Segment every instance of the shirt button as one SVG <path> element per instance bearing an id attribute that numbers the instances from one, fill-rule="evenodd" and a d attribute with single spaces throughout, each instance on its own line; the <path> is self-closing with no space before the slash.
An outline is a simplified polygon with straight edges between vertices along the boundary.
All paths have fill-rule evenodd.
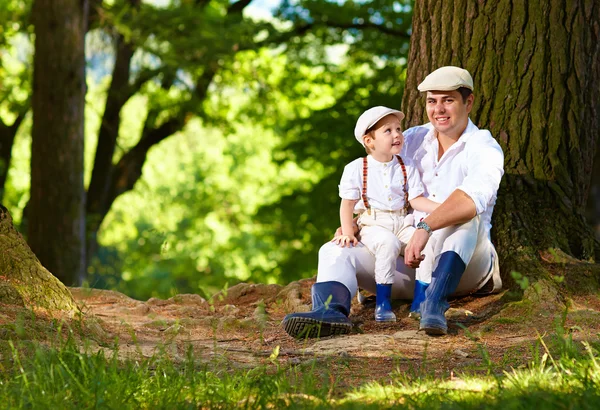
<path id="1" fill-rule="evenodd" d="M 385 188 L 388 188 L 388 185 L 385 185 Z"/>
<path id="2" fill-rule="evenodd" d="M 388 197 L 388 201 L 391 201 L 393 199 L 390 197 Z"/>
<path id="3" fill-rule="evenodd" d="M 433 194 L 432 197 L 435 197 L 437 195 Z"/>
<path id="4" fill-rule="evenodd" d="M 438 173 L 436 173 L 435 176 L 438 176 Z"/>

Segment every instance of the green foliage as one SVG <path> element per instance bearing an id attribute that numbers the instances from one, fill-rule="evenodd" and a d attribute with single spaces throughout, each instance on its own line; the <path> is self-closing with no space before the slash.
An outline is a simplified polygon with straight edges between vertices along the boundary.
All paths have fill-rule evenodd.
<path id="1" fill-rule="evenodd" d="M 402 95 L 412 9 L 410 1 L 333 2 L 318 0 L 281 3 L 271 17 L 256 18 L 225 0 L 146 2 L 135 8 L 129 1 L 103 1 L 87 36 L 88 86 L 86 113 L 85 182 L 89 185 L 99 129 L 114 64 L 116 39 L 121 36 L 133 50 L 128 87 L 119 91 L 131 95 L 120 112 L 119 134 L 113 164 L 139 143 L 143 130 L 155 130 L 170 120 L 182 125 L 181 131 L 150 149 L 141 177 L 134 189 L 114 202 L 99 231 L 100 248 L 89 269 L 91 286 L 118 288 L 135 297 L 168 296 L 175 292 L 212 292 L 221 288 L 226 281 L 284 282 L 316 274 L 316 252 L 339 224 L 337 186 L 343 165 L 364 152 L 351 135 L 356 119 L 368 106 L 382 104 L 399 107 Z M 32 52 L 29 25 L 6 22 L 11 29 L 1 46 L 6 52 L 1 56 L 15 60 L 13 71 L 0 72 L 0 77 L 14 85 L 0 115 L 8 119 L 27 105 Z M 4 200 L 18 223 L 28 198 L 28 138 L 30 123 L 26 120 L 15 143 Z M 13 18 L 26 23 L 29 1 L 12 1 Z"/>
<path id="2" fill-rule="evenodd" d="M 268 130 L 239 125 L 236 133 L 225 137 L 217 131 L 206 130 L 195 120 L 181 134 L 166 141 L 150 153 L 142 179 L 133 191 L 123 196 L 116 202 L 101 231 L 100 240 L 103 246 L 92 268 L 91 286 L 117 288 L 142 299 L 155 295 L 169 295 L 179 292 L 200 292 L 211 293 L 222 288 L 224 283 L 251 279 L 267 283 L 277 281 L 278 244 L 263 233 L 262 227 L 252 219 L 257 209 L 263 204 L 277 201 L 285 190 L 291 190 L 297 185 L 308 183 L 316 174 L 303 171 L 292 163 L 280 166 L 272 161 L 270 154 L 278 139 Z"/>

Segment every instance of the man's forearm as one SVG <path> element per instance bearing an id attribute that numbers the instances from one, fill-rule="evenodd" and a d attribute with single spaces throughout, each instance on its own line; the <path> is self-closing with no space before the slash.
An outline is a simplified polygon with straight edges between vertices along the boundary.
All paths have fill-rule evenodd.
<path id="1" fill-rule="evenodd" d="M 464 223 L 470 220 L 476 216 L 476 206 L 472 199 L 464 192 L 457 189 L 438 207 L 428 216 L 424 220 L 432 230 L 436 230 L 450 226 Z"/>

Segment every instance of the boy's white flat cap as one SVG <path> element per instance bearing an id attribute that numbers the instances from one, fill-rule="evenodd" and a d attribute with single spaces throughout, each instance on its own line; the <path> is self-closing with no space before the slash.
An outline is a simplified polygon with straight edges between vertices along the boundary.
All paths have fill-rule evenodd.
<path id="1" fill-rule="evenodd" d="M 363 136 L 365 135 L 368 129 L 374 125 L 381 119 L 386 116 L 391 114 L 396 116 L 400 122 L 406 116 L 401 111 L 393 109 L 383 106 L 377 106 L 371 108 L 367 110 L 361 115 L 357 121 L 354 132 L 355 138 L 364 146 Z"/>
<path id="2" fill-rule="evenodd" d="M 473 81 L 469 72 L 463 68 L 452 66 L 445 66 L 435 70 L 426 77 L 421 84 L 417 85 L 420 92 L 433 91 L 449 91 L 456 90 L 461 87 L 466 87 L 473 91 Z"/>

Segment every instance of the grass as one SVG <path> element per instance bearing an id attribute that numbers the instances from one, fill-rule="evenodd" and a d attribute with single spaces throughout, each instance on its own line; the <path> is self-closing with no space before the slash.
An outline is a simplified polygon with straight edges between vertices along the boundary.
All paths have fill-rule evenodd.
<path id="1" fill-rule="evenodd" d="M 534 358 L 515 369 L 490 360 L 484 346 L 479 346 L 485 367 L 442 380 L 424 367 L 411 372 L 396 370 L 385 383 L 369 381 L 349 387 L 343 381 L 344 365 L 331 359 L 321 358 L 291 365 L 279 358 L 276 350 L 263 364 L 251 369 L 236 367 L 224 357 L 217 357 L 209 362 L 200 363 L 190 347 L 183 362 L 174 362 L 165 353 L 137 360 L 120 358 L 117 348 L 95 352 L 87 351 L 72 336 L 54 343 L 55 347 L 23 340 L 5 341 L 0 350 L 0 408 L 60 409 L 267 409 L 291 408 L 306 409 L 336 408 L 343 409 L 374 409 L 397 408 L 422 409 L 546 409 L 560 408 L 579 409 L 596 408 L 600 398 L 600 369 L 599 344 L 574 342 L 562 322 L 554 333 L 538 340 L 528 356 Z"/>

